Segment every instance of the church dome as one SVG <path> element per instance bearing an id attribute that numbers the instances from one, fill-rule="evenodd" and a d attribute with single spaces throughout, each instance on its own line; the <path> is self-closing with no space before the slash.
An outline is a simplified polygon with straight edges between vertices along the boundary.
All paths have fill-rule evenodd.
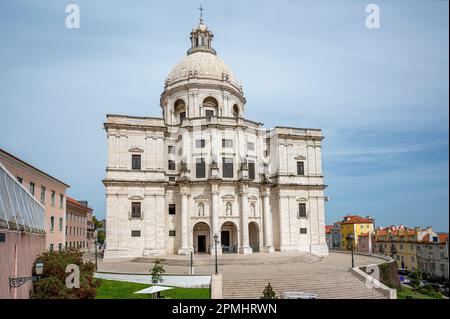
<path id="1" fill-rule="evenodd" d="M 226 80 L 235 86 L 239 88 L 240 84 L 227 64 L 219 57 L 213 53 L 199 50 L 189 54 L 185 57 L 172 69 L 167 78 L 171 85 L 179 81 L 192 77 L 210 79 L 222 81 Z"/>

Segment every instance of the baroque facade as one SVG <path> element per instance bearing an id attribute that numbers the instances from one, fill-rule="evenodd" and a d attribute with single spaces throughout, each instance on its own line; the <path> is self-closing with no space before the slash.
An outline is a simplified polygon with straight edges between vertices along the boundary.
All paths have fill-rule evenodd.
<path id="1" fill-rule="evenodd" d="M 144 256 L 170 254 L 207 253 L 214 251 L 215 235 L 218 241 L 219 253 L 241 253 L 287 251 L 298 251 L 324 255 L 329 252 L 325 240 L 324 207 L 325 197 L 321 154 L 322 130 L 285 127 L 276 127 L 270 130 L 264 129 L 263 124 L 245 118 L 246 99 L 241 86 L 232 72 L 212 47 L 213 34 L 200 18 L 200 24 L 190 33 L 191 46 L 186 55 L 168 75 L 160 101 L 162 118 L 107 115 L 105 126 L 108 143 L 108 162 L 105 177 L 107 221 L 105 258 Z"/>

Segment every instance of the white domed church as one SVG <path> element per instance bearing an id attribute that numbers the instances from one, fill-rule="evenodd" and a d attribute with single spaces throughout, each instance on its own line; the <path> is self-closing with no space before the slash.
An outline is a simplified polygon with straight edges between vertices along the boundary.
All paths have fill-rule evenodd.
<path id="1" fill-rule="evenodd" d="M 215 241 L 218 241 L 218 253 L 248 254 L 257 252 L 296 251 L 324 255 L 328 254 L 324 224 L 324 187 L 321 154 L 322 130 L 278 126 L 270 130 L 264 129 L 263 124 L 245 118 L 246 100 L 241 86 L 231 70 L 212 47 L 213 35 L 200 17 L 200 23 L 190 34 L 191 46 L 186 55 L 168 75 L 161 97 L 162 118 L 108 115 L 105 127 L 108 143 L 108 161 L 104 183 L 106 190 L 106 215 L 107 225 L 105 258 L 139 257 L 175 254 L 206 253 L 214 252 Z"/>

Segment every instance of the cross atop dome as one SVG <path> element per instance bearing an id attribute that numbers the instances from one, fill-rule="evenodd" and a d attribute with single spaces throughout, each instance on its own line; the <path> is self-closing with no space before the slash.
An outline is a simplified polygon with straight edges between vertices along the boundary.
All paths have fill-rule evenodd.
<path id="1" fill-rule="evenodd" d="M 190 35 L 191 43 L 191 47 L 187 54 L 191 54 L 195 52 L 208 52 L 216 55 L 216 51 L 212 47 L 212 40 L 214 36 L 213 34 L 207 27 L 204 23 L 203 14 L 204 9 L 201 4 L 198 9 L 200 13 L 199 23 L 197 27 L 193 29 Z"/>
<path id="2" fill-rule="evenodd" d="M 201 4 L 200 7 L 198 9 L 200 12 L 200 23 L 203 23 L 203 11 L 205 11 L 205 10 L 202 6 Z"/>

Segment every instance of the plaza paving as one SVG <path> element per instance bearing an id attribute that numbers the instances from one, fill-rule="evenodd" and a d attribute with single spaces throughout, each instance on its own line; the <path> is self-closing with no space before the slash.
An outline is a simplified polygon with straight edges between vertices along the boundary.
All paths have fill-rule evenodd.
<path id="1" fill-rule="evenodd" d="M 386 298 L 379 291 L 366 288 L 364 282 L 348 271 L 351 266 L 351 254 L 331 252 L 328 257 L 317 257 L 309 254 L 276 252 L 271 254 L 258 253 L 250 255 L 225 254 L 218 257 L 219 271 L 223 276 L 223 292 L 224 298 L 259 298 L 265 286 L 269 281 L 278 294 L 284 291 L 299 291 L 315 293 L 320 298 Z M 154 258 L 138 258 L 133 260 L 129 259 L 103 260 L 99 261 L 98 270 L 102 272 L 142 274 L 148 274 L 153 264 Z M 166 275 L 178 275 L 189 274 L 190 256 L 161 256 L 164 260 Z M 215 269 L 214 256 L 208 255 L 194 255 L 195 275 L 211 275 Z M 355 255 L 355 266 L 363 266 L 371 264 L 379 264 L 386 261 L 378 257 Z"/>

